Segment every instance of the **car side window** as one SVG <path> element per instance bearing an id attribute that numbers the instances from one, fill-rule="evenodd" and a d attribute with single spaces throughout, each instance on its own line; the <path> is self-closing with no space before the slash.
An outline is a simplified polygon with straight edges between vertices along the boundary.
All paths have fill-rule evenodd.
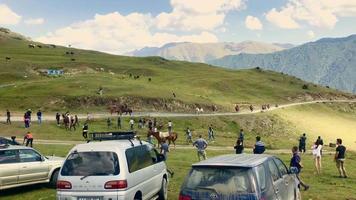
<path id="1" fill-rule="evenodd" d="M 263 191 L 266 189 L 266 173 L 264 165 L 262 164 L 263 165 L 259 165 L 257 168 L 257 181 L 259 185 L 260 190 Z"/>
<path id="2" fill-rule="evenodd" d="M 0 151 L 0 164 L 7 164 L 14 163 L 18 163 L 19 161 L 17 150 L 3 150 L 5 151 Z"/>
<path id="3" fill-rule="evenodd" d="M 274 159 L 274 161 L 275 161 L 281 175 L 281 176 L 285 176 L 284 175 L 288 174 L 288 172 L 286 167 L 282 161 L 278 159 Z"/>
<path id="4" fill-rule="evenodd" d="M 281 178 L 279 174 L 279 171 L 274 161 L 272 159 L 268 161 L 268 166 L 271 173 L 272 178 L 274 182 L 278 180 L 280 178 Z"/>
<path id="5" fill-rule="evenodd" d="M 136 171 L 147 167 L 154 164 L 152 155 L 147 145 L 143 145 L 135 147 L 126 150 L 125 155 L 126 153 L 127 165 L 128 163 L 129 172 L 131 173 Z"/>
<path id="6" fill-rule="evenodd" d="M 34 151 L 30 149 L 23 149 L 19 151 L 19 155 L 21 163 L 22 162 L 35 162 L 42 161 L 41 155 Z"/>

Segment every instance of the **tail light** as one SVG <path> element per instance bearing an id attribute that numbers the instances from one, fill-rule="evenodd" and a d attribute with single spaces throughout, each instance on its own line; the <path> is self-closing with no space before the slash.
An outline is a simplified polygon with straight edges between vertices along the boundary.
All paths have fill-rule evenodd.
<path id="1" fill-rule="evenodd" d="M 71 189 L 72 187 L 71 183 L 67 181 L 63 181 L 59 180 L 58 182 L 57 180 L 57 189 Z"/>
<path id="2" fill-rule="evenodd" d="M 117 180 L 113 181 L 109 181 L 105 183 L 104 188 L 107 189 L 122 189 L 127 188 L 127 180 Z"/>
<path id="3" fill-rule="evenodd" d="M 191 200 L 191 197 L 189 196 L 180 194 L 179 196 L 179 200 Z"/>

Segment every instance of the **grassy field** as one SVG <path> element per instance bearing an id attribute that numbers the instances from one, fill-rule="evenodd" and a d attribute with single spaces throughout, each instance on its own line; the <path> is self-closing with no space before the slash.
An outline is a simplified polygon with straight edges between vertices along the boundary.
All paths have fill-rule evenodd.
<path id="1" fill-rule="evenodd" d="M 0 58 L 0 110 L 8 108 L 15 112 L 30 108 L 34 110 L 41 109 L 45 111 L 64 111 L 68 109 L 72 111 L 99 110 L 103 111 L 112 102 L 126 102 L 136 110 L 193 111 L 198 104 L 208 110 L 213 105 L 217 105 L 220 110 L 232 110 L 235 103 L 244 104 L 281 103 L 318 98 L 339 98 L 345 94 L 340 92 L 311 84 L 308 84 L 308 89 L 301 89 L 306 83 L 296 78 L 273 72 L 257 70 L 248 70 L 234 71 L 210 66 L 205 64 L 173 61 L 169 61 L 158 57 L 137 58 L 111 55 L 98 52 L 62 47 L 51 48 L 41 43 L 42 48 L 28 48 L 29 41 L 16 39 L 0 31 L 0 57 L 11 57 L 10 62 Z M 62 69 L 66 72 L 64 76 L 55 78 L 41 75 L 40 69 Z M 99 87 L 104 88 L 103 97 L 96 94 Z M 141 76 L 138 80 L 129 76 Z M 67 56 L 66 52 L 74 52 Z M 175 92 L 176 98 L 171 94 Z M 76 61 L 71 61 L 72 57 Z"/>
<path id="2" fill-rule="evenodd" d="M 322 200 L 347 200 L 354 199 L 354 189 L 356 186 L 356 169 L 351 166 L 356 166 L 356 155 L 353 153 L 348 153 L 347 156 L 346 166 L 349 177 L 348 179 L 343 179 L 337 178 L 338 174 L 332 159 L 332 155 L 324 155 L 322 175 L 316 176 L 314 173 L 312 156 L 308 154 L 302 156 L 303 162 L 305 166 L 302 175 L 303 180 L 311 186 L 307 192 L 302 191 L 302 195 L 303 199 Z M 193 154 L 193 150 L 179 150 L 178 149 L 170 151 L 167 166 L 175 172 L 174 177 L 170 179 L 169 192 L 169 199 L 177 199 L 181 185 L 190 168 L 191 164 L 197 162 L 197 158 L 195 152 Z M 31 186 L 8 190 L 0 193 L 1 199 L 8 200 L 23 199 L 30 200 L 55 199 L 55 190 L 43 185 L 39 185 Z M 45 154 L 50 155 L 54 154 L 58 156 L 65 156 L 71 147 L 67 145 L 35 145 L 36 148 Z M 208 157 L 211 157 L 223 154 L 233 153 L 233 151 L 211 151 L 207 150 Z M 288 154 L 281 154 L 277 157 L 281 157 L 287 165 L 289 163 L 290 155 Z"/>

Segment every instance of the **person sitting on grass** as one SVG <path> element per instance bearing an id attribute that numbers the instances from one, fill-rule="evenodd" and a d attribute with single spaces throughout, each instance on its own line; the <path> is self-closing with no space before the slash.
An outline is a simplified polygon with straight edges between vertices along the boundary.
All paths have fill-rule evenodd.
<path id="1" fill-rule="evenodd" d="M 344 165 L 345 159 L 345 157 L 346 147 L 342 145 L 342 139 L 338 138 L 340 139 L 337 139 L 337 146 L 335 155 L 334 159 L 335 159 L 337 169 L 338 169 L 340 176 L 338 177 L 343 178 L 347 178 L 347 177 Z"/>
<path id="2" fill-rule="evenodd" d="M 253 151 L 254 154 L 263 154 L 265 151 L 265 146 L 263 142 L 262 143 L 261 138 L 262 137 L 258 136 L 256 138 L 256 143 L 254 148 Z"/>
<path id="3" fill-rule="evenodd" d="M 297 146 L 294 146 L 292 149 L 293 156 L 292 157 L 290 163 L 290 171 L 293 173 L 295 173 L 297 178 L 299 182 L 298 187 L 303 186 L 305 191 L 309 189 L 309 186 L 302 181 L 300 177 L 300 173 L 303 166 L 301 162 L 301 158 L 298 150 L 299 150 Z"/>

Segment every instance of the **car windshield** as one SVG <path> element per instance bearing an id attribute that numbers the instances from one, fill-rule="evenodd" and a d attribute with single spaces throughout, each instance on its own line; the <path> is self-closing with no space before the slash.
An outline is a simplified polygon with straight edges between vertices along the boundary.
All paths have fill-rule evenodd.
<path id="1" fill-rule="evenodd" d="M 112 152 L 75 152 L 70 154 L 64 164 L 62 168 L 61 175 L 64 176 L 97 176 L 114 175 L 118 175 L 120 171 L 118 158 L 116 153 Z"/>
<path id="2" fill-rule="evenodd" d="M 184 187 L 189 189 L 196 190 L 208 190 L 213 191 L 220 194 L 236 194 L 236 193 L 240 194 L 249 193 L 253 192 L 253 188 L 251 182 L 251 170 L 247 168 L 241 168 L 219 167 L 193 167 L 190 174 L 187 179 Z"/>

